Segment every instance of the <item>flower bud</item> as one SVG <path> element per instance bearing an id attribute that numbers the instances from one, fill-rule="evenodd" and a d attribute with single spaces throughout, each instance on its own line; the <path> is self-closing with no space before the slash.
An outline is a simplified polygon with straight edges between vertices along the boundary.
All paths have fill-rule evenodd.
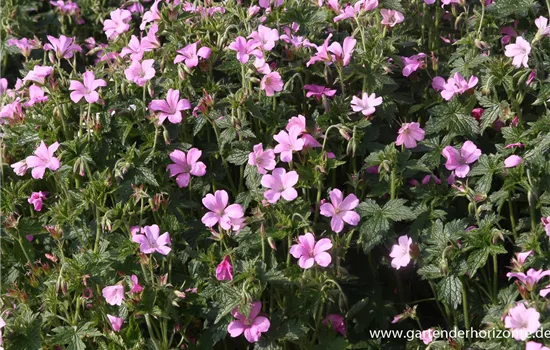
<path id="1" fill-rule="evenodd" d="M 276 250 L 276 244 L 273 238 L 269 236 L 267 240 L 269 245 L 272 250 Z"/>

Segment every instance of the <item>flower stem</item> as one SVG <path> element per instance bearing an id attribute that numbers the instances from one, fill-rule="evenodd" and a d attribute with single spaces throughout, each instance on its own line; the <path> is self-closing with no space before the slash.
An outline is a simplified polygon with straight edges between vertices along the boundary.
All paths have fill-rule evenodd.
<path id="1" fill-rule="evenodd" d="M 96 235 L 95 239 L 94 250 L 93 249 L 94 254 L 97 253 L 99 247 L 101 231 L 100 214 L 99 208 L 100 207 L 96 206 Z"/>
<path id="2" fill-rule="evenodd" d="M 464 321 L 465 329 L 468 330 L 470 329 L 470 324 L 468 308 L 467 291 L 465 281 L 466 280 L 462 279 L 462 295 L 463 307 Z M 468 339 L 471 340 L 471 337 L 468 333 Z"/>

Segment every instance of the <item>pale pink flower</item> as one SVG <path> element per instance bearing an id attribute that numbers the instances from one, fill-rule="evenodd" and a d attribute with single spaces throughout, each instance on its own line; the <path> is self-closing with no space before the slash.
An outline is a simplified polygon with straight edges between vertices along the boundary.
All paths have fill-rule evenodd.
<path id="1" fill-rule="evenodd" d="M 75 38 L 70 38 L 62 35 L 58 38 L 48 35 L 47 37 L 50 44 L 45 44 L 43 49 L 47 51 L 51 50 L 55 51 L 57 59 L 69 59 L 73 57 L 74 52 L 81 52 L 82 48 L 79 45 L 75 44 Z"/>
<path id="2" fill-rule="evenodd" d="M 42 179 L 44 175 L 46 169 L 51 169 L 49 170 L 55 171 L 60 168 L 60 163 L 58 158 L 54 157 L 54 152 L 59 148 L 59 144 L 57 141 L 48 147 L 42 140 L 40 146 L 35 150 L 34 155 L 28 156 L 26 159 L 26 163 L 27 167 L 32 169 L 32 177 L 35 179 Z"/>
<path id="3" fill-rule="evenodd" d="M 459 95 L 467 91 L 475 86 L 478 82 L 478 78 L 472 75 L 467 82 L 458 72 L 457 72 L 444 83 L 441 90 L 441 96 L 447 101 L 452 99 L 455 94 Z M 441 77 L 435 77 L 432 85 L 435 89 L 434 84 L 436 79 Z M 437 84 L 439 87 L 439 79 Z"/>
<path id="4" fill-rule="evenodd" d="M 325 203 L 320 206 L 320 214 L 326 217 L 331 217 L 331 228 L 334 232 L 338 233 L 342 231 L 344 227 L 344 222 L 356 227 L 359 222 L 360 217 L 354 210 L 360 202 L 354 194 L 350 194 L 344 198 L 343 193 L 338 189 L 334 189 L 329 192 L 330 203 Z"/>
<path id="5" fill-rule="evenodd" d="M 128 45 L 129 46 L 125 47 L 121 50 L 120 57 L 125 57 L 126 55 L 130 55 L 131 60 L 134 61 L 140 61 L 143 57 L 145 51 L 142 46 L 139 39 L 134 35 L 132 35 Z"/>
<path id="6" fill-rule="evenodd" d="M 520 157 L 516 155 L 511 155 L 504 160 L 504 164 L 505 168 L 512 168 L 517 166 L 522 163 L 523 163 L 523 159 Z"/>
<path id="7" fill-rule="evenodd" d="M 180 150 L 175 150 L 170 153 L 170 157 L 174 164 L 169 164 L 166 169 L 170 171 L 170 177 L 176 176 L 176 182 L 180 188 L 186 187 L 188 186 L 192 175 L 201 177 L 206 174 L 206 165 L 202 162 L 198 161 L 203 153 L 196 148 L 192 148 L 186 153 Z"/>
<path id="8" fill-rule="evenodd" d="M 140 26 L 140 30 L 145 30 L 146 25 L 151 22 L 155 22 L 160 20 L 161 19 L 160 14 L 160 10 L 159 12 L 158 6 L 161 0 L 156 0 L 148 11 L 145 12 L 142 18 L 142 22 Z"/>
<path id="9" fill-rule="evenodd" d="M 251 304 L 249 316 L 246 316 L 238 312 L 238 308 L 235 308 L 232 312 L 232 314 L 235 319 L 228 326 L 227 330 L 231 337 L 235 338 L 244 333 L 244 336 L 249 343 L 256 343 L 260 338 L 262 333 L 267 332 L 270 327 L 270 322 L 265 316 L 259 316 L 262 305 L 260 301 L 256 301 Z"/>
<path id="10" fill-rule="evenodd" d="M 542 344 L 532 341 L 530 341 L 526 343 L 526 346 L 525 350 L 550 350 L 550 348 L 547 347 Z"/>
<path id="11" fill-rule="evenodd" d="M 532 268 L 525 273 L 521 272 L 511 272 L 507 273 L 506 277 L 514 277 L 521 281 L 521 282 L 525 287 L 528 291 L 532 291 L 538 282 L 543 278 L 550 275 L 550 270 L 542 271 L 544 270 L 536 270 Z"/>
<path id="12" fill-rule="evenodd" d="M 130 293 L 140 293 L 144 289 L 139 283 L 138 277 L 134 274 L 131 277 L 131 286 Z"/>
<path id="13" fill-rule="evenodd" d="M 406 267 L 410 263 L 411 259 L 411 254 L 412 238 L 408 237 L 407 235 L 403 235 L 398 238 L 398 244 L 392 246 L 392 250 L 389 257 L 392 257 L 391 266 L 397 270 L 402 267 Z"/>
<path id="14" fill-rule="evenodd" d="M 323 321 L 322 320 L 323 325 L 328 326 L 330 325 L 334 331 L 341 334 L 345 337 L 347 337 L 346 329 L 345 324 L 345 320 L 343 316 L 336 314 L 330 314 L 325 317 Z"/>
<path id="15" fill-rule="evenodd" d="M 0 96 L 4 95 L 8 89 L 8 82 L 6 78 L 0 78 Z"/>
<path id="16" fill-rule="evenodd" d="M 121 34 L 129 30 L 130 27 L 128 23 L 131 19 L 132 16 L 130 11 L 122 9 L 116 9 L 110 13 L 110 19 L 105 20 L 103 24 L 104 25 L 103 29 L 109 41 L 117 37 Z"/>
<path id="17" fill-rule="evenodd" d="M 48 101 L 48 97 L 45 94 L 44 90 L 40 87 L 34 84 L 29 87 L 29 100 L 25 103 L 22 105 L 26 107 L 31 107 L 33 106 L 37 103 L 43 103 L 47 101 Z"/>
<path id="18" fill-rule="evenodd" d="M 380 12 L 383 18 L 381 22 L 381 23 L 390 27 L 394 27 L 395 25 L 403 22 L 405 17 L 402 13 L 396 10 L 381 9 Z"/>
<path id="19" fill-rule="evenodd" d="M 158 125 L 162 125 L 166 117 L 171 123 L 176 124 L 180 123 L 182 120 L 182 115 L 181 111 L 191 109 L 190 102 L 186 99 L 179 99 L 180 90 L 169 89 L 167 93 L 166 100 L 153 100 L 149 105 L 149 109 L 156 111 L 160 111 Z"/>
<path id="20" fill-rule="evenodd" d="M 37 211 L 41 211 L 42 209 L 43 204 L 43 200 L 47 199 L 47 196 L 48 192 L 38 191 L 40 192 L 32 192 L 31 196 L 28 199 L 28 203 L 34 206 L 34 210 Z"/>
<path id="21" fill-rule="evenodd" d="M 195 42 L 184 47 L 184 48 L 177 51 L 178 54 L 174 61 L 174 65 L 183 61 L 188 68 L 193 68 L 197 66 L 199 62 L 199 58 L 208 59 L 211 54 L 211 49 L 204 46 L 199 49 L 197 49 L 199 42 Z"/>
<path id="22" fill-rule="evenodd" d="M 402 72 L 403 76 L 407 77 L 411 74 L 419 69 L 424 68 L 426 64 L 426 54 L 422 53 L 419 53 L 419 54 L 408 57 L 401 57 L 402 61 L 404 65 Z"/>
<path id="23" fill-rule="evenodd" d="M 107 315 L 112 327 L 115 332 L 119 332 L 124 322 L 124 319 L 108 314 Z"/>
<path id="24" fill-rule="evenodd" d="M 158 31 L 158 26 L 155 22 L 150 28 L 147 33 L 146 37 L 141 38 L 141 46 L 144 51 L 147 52 L 151 51 L 160 47 L 162 45 L 161 44 L 156 34 Z"/>
<path id="25" fill-rule="evenodd" d="M 513 57 L 513 61 L 512 64 L 517 68 L 523 67 L 528 68 L 528 61 L 531 48 L 530 44 L 522 37 L 518 36 L 516 40 L 515 44 L 510 44 L 505 47 L 505 57 Z"/>
<path id="26" fill-rule="evenodd" d="M 270 9 L 270 3 L 273 3 L 274 7 L 279 7 L 283 5 L 284 0 L 259 0 L 259 6 L 262 8 L 266 9 Z"/>
<path id="27" fill-rule="evenodd" d="M 353 53 L 355 46 L 357 42 L 353 37 L 349 36 L 344 39 L 342 46 L 339 42 L 334 42 L 328 47 L 328 51 L 334 55 L 332 59 L 333 61 L 340 62 L 343 66 L 347 66 L 350 62 L 352 53 Z"/>
<path id="28" fill-rule="evenodd" d="M 361 9 L 365 11 L 371 11 L 377 8 L 379 4 L 378 0 L 360 0 L 353 6 L 356 6 L 361 5 Z"/>
<path id="29" fill-rule="evenodd" d="M 336 91 L 336 90 L 329 89 L 328 87 L 318 85 L 310 84 L 306 84 L 308 85 L 304 85 L 304 89 L 309 92 L 306 93 L 306 97 L 314 97 L 318 100 L 319 100 L 323 97 L 331 97 L 335 95 Z"/>
<path id="30" fill-rule="evenodd" d="M 149 59 L 141 62 L 137 61 L 132 61 L 131 65 L 124 72 L 127 79 L 135 83 L 141 87 L 143 86 L 150 80 L 154 77 L 156 72 L 153 67 L 154 61 L 153 59 Z"/>
<path id="31" fill-rule="evenodd" d="M 15 46 L 20 50 L 22 55 L 26 57 L 30 56 L 32 50 L 40 48 L 41 46 L 39 41 L 35 39 L 31 39 L 24 38 L 20 39 L 9 39 L 7 43 L 8 43 L 9 46 Z"/>
<path id="32" fill-rule="evenodd" d="M 365 92 L 363 93 L 361 98 L 357 97 L 358 96 L 353 96 L 351 104 L 351 107 L 354 112 L 361 112 L 363 115 L 368 116 L 372 115 L 376 111 L 375 107 L 381 105 L 383 101 L 382 97 L 378 97 L 373 93 L 369 95 Z"/>
<path id="33" fill-rule="evenodd" d="M 132 237 L 132 241 L 136 243 L 140 244 L 140 252 L 147 254 L 151 254 L 157 252 L 163 255 L 168 255 L 172 249 L 167 245 L 171 245 L 170 237 L 168 232 L 164 232 L 163 234 L 159 236 L 160 232 L 160 229 L 158 225 L 155 224 L 150 226 L 144 226 L 141 231 L 141 232 L 145 234 L 136 234 Z"/>
<path id="34" fill-rule="evenodd" d="M 523 267 L 528 257 L 534 253 L 534 252 L 535 251 L 531 250 L 530 251 L 518 253 L 516 251 L 514 259 L 513 257 L 511 261 L 511 262 L 515 270 L 520 271 Z"/>
<path id="35" fill-rule="evenodd" d="M 95 79 L 94 71 L 86 71 L 83 75 L 83 83 L 75 80 L 71 80 L 69 90 L 71 90 L 70 98 L 74 103 L 78 103 L 83 97 L 89 103 L 96 103 L 99 99 L 99 95 L 97 91 L 94 91 L 98 88 L 107 86 L 106 80 L 100 79 Z"/>
<path id="36" fill-rule="evenodd" d="M 525 341 L 530 333 L 535 333 L 539 329 L 540 325 L 539 319 L 541 315 L 533 308 L 527 309 L 523 303 L 518 303 L 518 305 L 510 309 L 504 320 L 505 324 L 505 327 L 512 330 L 512 337 L 517 340 Z"/>
<path id="37" fill-rule="evenodd" d="M 16 175 L 21 176 L 22 176 L 26 173 L 28 166 L 27 168 L 26 160 L 22 160 L 11 165 L 11 166 L 16 174 Z"/>
<path id="38" fill-rule="evenodd" d="M 397 146 L 403 145 L 407 148 L 413 148 L 417 146 L 417 141 L 421 141 L 424 140 L 424 136 L 425 134 L 424 130 L 420 126 L 420 124 L 416 122 L 410 123 L 404 123 L 398 132 L 399 134 L 396 141 Z"/>
<path id="39" fill-rule="evenodd" d="M 260 89 L 265 91 L 266 96 L 273 96 L 277 92 L 282 91 L 284 84 L 280 75 L 278 72 L 271 72 L 271 73 L 264 75 L 260 83 Z"/>
<path id="40" fill-rule="evenodd" d="M 310 269 L 316 262 L 319 266 L 326 267 L 331 263 L 331 256 L 326 251 L 332 248 L 332 241 L 328 238 L 321 239 L 316 243 L 312 233 L 307 233 L 304 235 L 298 236 L 298 243 L 291 246 L 290 253 L 293 257 L 299 259 L 298 264 L 302 269 Z"/>
<path id="41" fill-rule="evenodd" d="M 544 226 L 545 231 L 548 236 L 550 237 L 550 217 L 545 217 L 547 218 L 542 217 L 544 218 L 541 218 L 541 221 Z M 13 168 L 13 165 L 12 166 Z"/>
<path id="42" fill-rule="evenodd" d="M 16 99 L 16 100 L 11 103 L 5 104 L 0 110 L 0 125 L 5 123 L 7 118 L 8 119 L 23 118 L 23 112 L 21 104 L 19 100 L 19 98 Z"/>
<path id="43" fill-rule="evenodd" d="M 272 29 L 262 25 L 258 25 L 258 30 L 251 33 L 248 37 L 253 39 L 259 43 L 260 48 L 266 51 L 271 51 L 274 47 L 276 43 L 279 39 L 279 34 L 277 29 Z"/>
<path id="44" fill-rule="evenodd" d="M 45 78 L 53 72 L 53 68 L 48 66 L 43 66 L 38 65 L 34 66 L 33 70 L 29 71 L 28 73 L 23 80 L 24 81 L 22 82 L 33 81 L 42 85 L 45 83 Z"/>
<path id="45" fill-rule="evenodd" d="M 252 55 L 258 58 L 263 58 L 263 54 L 261 50 L 257 49 L 260 47 L 260 43 L 254 39 L 246 40 L 243 36 L 239 36 L 229 45 L 229 49 L 237 52 L 237 59 L 243 64 L 247 63 L 251 55 Z"/>
<path id="46" fill-rule="evenodd" d="M 543 16 L 539 16 L 535 21 L 535 25 L 537 26 L 538 30 L 536 35 L 537 37 L 544 36 L 550 36 L 550 27 L 548 27 L 548 19 Z"/>
<path id="47" fill-rule="evenodd" d="M 508 144 L 503 148 L 507 149 L 517 147 L 524 147 L 524 145 L 522 143 L 518 142 L 516 143 Z"/>
<path id="48" fill-rule="evenodd" d="M 430 329 L 424 330 L 421 332 L 420 339 L 426 345 L 430 344 L 434 339 L 434 331 L 431 327 Z"/>
<path id="49" fill-rule="evenodd" d="M 469 172 L 470 168 L 469 164 L 473 163 L 478 160 L 482 152 L 477 147 L 474 143 L 470 141 L 466 141 L 461 148 L 460 152 L 451 146 L 446 146 L 442 151 L 442 155 L 446 158 L 446 162 L 445 167 L 449 170 L 454 170 L 457 177 L 461 178 L 465 178 Z"/>
<path id="50" fill-rule="evenodd" d="M 104 288 L 103 287 L 102 294 L 106 301 L 109 305 L 118 305 L 118 306 L 122 305 L 122 302 L 125 298 L 124 291 L 124 287 L 121 285 L 115 285 L 111 286 L 108 286 Z"/>
<path id="51" fill-rule="evenodd" d="M 315 47 L 317 51 L 315 55 L 311 57 L 309 61 L 305 64 L 308 68 L 310 65 L 320 61 L 325 63 L 330 64 L 332 63 L 333 59 L 328 50 L 329 44 L 328 44 L 330 39 L 332 38 L 332 34 L 329 34 L 327 38 L 325 40 L 322 45 L 318 46 L 315 46 Z"/>
<path id="52" fill-rule="evenodd" d="M 254 145 L 253 150 L 249 155 L 248 164 L 252 166 L 256 166 L 259 174 L 264 175 L 267 173 L 266 170 L 272 170 L 276 167 L 275 155 L 274 151 L 270 149 L 264 150 L 262 143 Z"/>
<path id="53" fill-rule="evenodd" d="M 284 129 L 272 137 L 278 142 L 274 149 L 274 153 L 280 154 L 281 161 L 288 163 L 292 161 L 292 151 L 301 151 L 304 146 L 304 139 L 298 138 L 302 132 L 300 128 L 294 127 L 287 133 Z"/>
<path id="54" fill-rule="evenodd" d="M 284 168 L 275 168 L 271 175 L 267 174 L 262 177 L 261 181 L 261 185 L 269 189 L 264 191 L 264 196 L 268 201 L 270 203 L 275 203 L 282 197 L 288 201 L 294 200 L 298 194 L 294 187 L 298 183 L 299 177 L 296 171 L 291 171 L 287 173 Z"/>
<path id="55" fill-rule="evenodd" d="M 228 193 L 224 190 L 218 190 L 213 194 L 207 194 L 202 200 L 203 205 L 211 211 L 203 216 L 201 220 L 205 226 L 212 227 L 218 223 L 222 229 L 227 230 L 236 228 L 232 223 L 232 219 L 238 219 L 244 217 L 244 210 L 240 204 L 233 204 L 228 206 Z"/>
<path id="56" fill-rule="evenodd" d="M 230 256 L 225 256 L 221 263 L 217 266 L 216 271 L 216 279 L 219 281 L 227 280 L 229 281 L 233 280 L 233 268 L 230 262 L 229 257 Z"/>
<path id="57" fill-rule="evenodd" d="M 442 91 L 446 82 L 445 79 L 439 76 L 437 76 L 432 79 L 432 83 L 431 85 L 434 90 L 438 91 Z"/>
<path id="58" fill-rule="evenodd" d="M 332 20 L 336 23 L 343 20 L 351 18 L 354 18 L 358 13 L 359 15 L 359 9 L 358 11 L 357 6 L 352 6 L 348 5 L 342 10 L 340 10 L 340 13 Z"/>

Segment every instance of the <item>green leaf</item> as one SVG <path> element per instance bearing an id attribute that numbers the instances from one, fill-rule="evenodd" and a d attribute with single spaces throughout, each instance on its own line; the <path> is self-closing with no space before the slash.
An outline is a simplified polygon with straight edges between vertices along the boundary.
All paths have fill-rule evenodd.
<path id="1" fill-rule="evenodd" d="M 455 309 L 461 304 L 462 292 L 462 283 L 458 277 L 454 275 L 451 275 L 444 278 L 439 282 L 438 287 L 438 300 L 441 300 L 454 309 Z"/>
<path id="2" fill-rule="evenodd" d="M 467 272 L 471 278 L 474 276 L 478 269 L 484 266 L 485 266 L 489 256 L 489 252 L 488 249 L 484 248 L 476 250 L 472 253 L 471 253 L 467 260 L 468 269 Z"/>
<path id="3" fill-rule="evenodd" d="M 136 169 L 136 174 L 135 179 L 136 183 L 142 183 L 151 185 L 156 186 L 158 187 L 159 185 L 154 175 L 150 169 L 145 167 L 140 167 Z"/>
<path id="4" fill-rule="evenodd" d="M 228 162 L 237 165 L 242 165 L 248 162 L 248 159 L 250 152 L 249 150 L 245 150 L 236 148 L 231 151 L 231 153 L 227 159 Z"/>

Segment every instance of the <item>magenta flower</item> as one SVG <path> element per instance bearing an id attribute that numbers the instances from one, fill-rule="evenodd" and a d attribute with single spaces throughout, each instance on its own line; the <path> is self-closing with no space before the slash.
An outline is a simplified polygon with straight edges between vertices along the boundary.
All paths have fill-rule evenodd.
<path id="1" fill-rule="evenodd" d="M 256 301 L 251 304 L 250 312 L 248 317 L 238 312 L 238 308 L 235 308 L 232 312 L 233 317 L 236 319 L 229 324 L 227 330 L 231 337 L 235 338 L 244 333 L 244 336 L 249 343 L 257 342 L 260 338 L 262 333 L 267 332 L 270 327 L 270 322 L 265 316 L 259 316 L 262 305 L 260 301 Z"/>
<path id="2" fill-rule="evenodd" d="M 232 220 L 242 218 L 244 215 L 243 207 L 239 204 L 233 204 L 228 206 L 228 193 L 224 190 L 218 190 L 213 194 L 207 194 L 202 200 L 203 205 L 211 211 L 203 216 L 201 220 L 205 226 L 210 228 L 217 224 L 219 224 L 223 230 L 235 229 L 235 225 L 233 225 Z"/>
<path id="3" fill-rule="evenodd" d="M 248 37 L 253 39 L 259 43 L 260 48 L 266 51 L 270 51 L 274 48 L 275 44 L 279 39 L 279 34 L 277 29 L 272 29 L 262 25 L 258 25 L 258 30 L 251 33 Z"/>
<path id="4" fill-rule="evenodd" d="M 144 289 L 139 283 L 138 277 L 134 274 L 131 277 L 131 286 L 130 293 L 140 293 Z"/>
<path id="5" fill-rule="evenodd" d="M 257 49 L 260 47 L 261 43 L 253 39 L 247 41 L 243 36 L 239 36 L 229 45 L 229 49 L 237 52 L 237 59 L 243 64 L 247 63 L 251 55 L 252 55 L 258 58 L 263 58 L 263 54 L 261 50 Z"/>
<path id="6" fill-rule="evenodd" d="M 106 35 L 108 40 L 114 39 L 124 32 L 128 31 L 130 27 L 128 23 L 131 19 L 132 16 L 130 11 L 122 9 L 116 9 L 110 13 L 110 19 L 105 20 L 103 24 L 104 25 L 103 29 Z"/>
<path id="7" fill-rule="evenodd" d="M 304 89 L 307 91 L 306 96 L 307 97 L 314 97 L 318 100 L 325 96 L 327 97 L 331 97 L 335 95 L 336 91 L 323 86 L 311 84 L 306 84 L 308 85 L 304 85 Z"/>
<path id="8" fill-rule="evenodd" d="M 39 41 L 35 39 L 31 39 L 24 38 L 20 39 L 9 39 L 7 43 L 8 43 L 9 46 L 16 46 L 21 52 L 23 56 L 28 58 L 30 55 L 32 50 L 40 48 L 41 46 Z"/>
<path id="9" fill-rule="evenodd" d="M 512 65 L 518 68 L 522 67 L 528 68 L 528 61 L 531 48 L 530 44 L 519 35 L 516 39 L 516 43 L 507 45 L 505 48 L 506 49 L 505 54 L 506 57 L 512 57 L 513 59 Z"/>
<path id="10" fill-rule="evenodd" d="M 125 47 L 121 50 L 120 57 L 125 57 L 126 55 L 130 55 L 131 60 L 134 61 L 140 61 L 143 57 L 143 56 L 146 51 L 144 50 L 140 41 L 135 35 L 132 35 L 128 45 L 129 46 Z"/>
<path id="11" fill-rule="evenodd" d="M 532 268 L 525 273 L 521 272 L 511 272 L 507 273 L 506 277 L 514 277 L 521 281 L 521 282 L 525 287 L 528 291 L 532 291 L 537 283 L 546 276 L 550 276 L 550 270 L 542 271 L 544 270 L 536 270 Z"/>
<path id="12" fill-rule="evenodd" d="M 54 152 L 59 148 L 59 144 L 57 141 L 48 147 L 42 140 L 40 146 L 35 150 L 34 155 L 28 156 L 26 159 L 26 164 L 28 168 L 32 168 L 32 177 L 35 179 L 42 179 L 44 175 L 46 169 L 51 169 L 49 170 L 55 171 L 60 168 L 60 163 L 58 158 L 54 157 Z"/>
<path id="13" fill-rule="evenodd" d="M 264 175 L 268 172 L 265 170 L 272 170 L 276 167 L 275 155 L 274 151 L 270 149 L 263 151 L 263 146 L 261 143 L 254 145 L 253 150 L 249 155 L 248 164 L 252 166 L 256 166 L 259 174 Z"/>
<path id="14" fill-rule="evenodd" d="M 99 99 L 99 94 L 95 90 L 100 87 L 105 87 L 107 84 L 105 80 L 101 79 L 95 79 L 94 71 L 86 71 L 83 75 L 83 83 L 75 80 L 71 80 L 69 90 L 71 90 L 70 98 L 74 103 L 78 103 L 83 97 L 89 103 L 96 103 Z"/>
<path id="15" fill-rule="evenodd" d="M 403 145 L 407 148 L 415 148 L 417 145 L 417 141 L 421 141 L 424 140 L 424 136 L 425 134 L 424 130 L 420 126 L 420 124 L 416 122 L 410 123 L 404 123 L 398 132 L 399 134 L 396 141 L 397 146 Z"/>
<path id="16" fill-rule="evenodd" d="M 505 168 L 512 168 L 517 166 L 522 163 L 523 163 L 523 159 L 520 157 L 516 155 L 511 155 L 504 160 L 504 164 Z"/>
<path id="17" fill-rule="evenodd" d="M 395 25 L 403 22 L 404 20 L 404 15 L 400 12 L 395 10 L 381 9 L 380 12 L 383 18 L 381 22 L 381 24 L 386 25 L 390 27 L 394 27 Z"/>
<path id="18" fill-rule="evenodd" d="M 167 93 L 166 100 L 153 100 L 149 105 L 149 109 L 161 112 L 159 116 L 158 125 L 162 125 L 166 117 L 171 123 L 176 124 L 180 123 L 182 120 L 182 115 L 181 111 L 191 109 L 190 102 L 186 99 L 179 99 L 179 90 L 169 89 Z"/>
<path id="19" fill-rule="evenodd" d="M 42 85 L 45 83 L 45 78 L 53 72 L 53 68 L 48 66 L 43 66 L 38 65 L 34 66 L 33 70 L 29 71 L 28 73 L 23 80 L 24 81 L 22 82 L 33 81 Z"/>
<path id="20" fill-rule="evenodd" d="M 33 205 L 35 211 L 41 211 L 42 209 L 43 204 L 43 200 L 47 199 L 47 196 L 48 192 L 44 192 L 40 191 L 38 192 L 32 192 L 31 196 L 28 199 L 28 203 Z"/>
<path id="21" fill-rule="evenodd" d="M 542 344 L 532 341 L 530 341 L 526 343 L 526 346 L 525 350 L 550 350 L 550 348 L 547 347 Z"/>
<path id="22" fill-rule="evenodd" d="M 233 268 L 230 262 L 229 257 L 230 256 L 225 256 L 221 263 L 217 266 L 216 271 L 216 279 L 219 281 L 227 280 L 230 281 L 233 279 Z"/>
<path id="23" fill-rule="evenodd" d="M 47 51 L 51 50 L 55 51 L 57 59 L 69 59 L 73 57 L 74 52 L 81 52 L 82 48 L 79 45 L 75 44 L 75 38 L 70 38 L 62 35 L 58 38 L 48 35 L 47 37 L 50 44 L 45 44 L 43 49 Z"/>
<path id="24" fill-rule="evenodd" d="M 271 72 L 271 73 L 264 75 L 260 83 L 260 89 L 265 91 L 266 96 L 273 96 L 277 92 L 282 91 L 284 85 L 280 75 L 278 72 Z"/>
<path id="25" fill-rule="evenodd" d="M 343 47 L 339 42 L 334 42 L 328 47 L 328 51 L 334 55 L 332 60 L 335 61 L 340 62 L 343 66 L 347 66 L 350 62 L 352 53 L 353 53 L 355 46 L 357 42 L 353 37 L 350 36 L 345 38 L 343 42 Z"/>
<path id="26" fill-rule="evenodd" d="M 334 331 L 341 334 L 345 337 L 347 337 L 347 336 L 344 317 L 340 315 L 336 314 L 330 314 L 326 316 L 322 322 L 323 325 L 328 326 L 330 325 Z"/>
<path id="27" fill-rule="evenodd" d="M 178 54 L 174 61 L 174 65 L 183 61 L 188 68 L 193 68 L 197 66 L 199 62 L 199 58 L 208 59 L 212 52 L 210 48 L 204 46 L 199 49 L 197 49 L 199 42 L 195 42 L 184 47 L 184 48 L 177 51 Z"/>
<path id="28" fill-rule="evenodd" d="M 47 101 L 48 101 L 48 97 L 45 94 L 44 90 L 40 87 L 34 84 L 29 87 L 29 100 L 25 103 L 22 105 L 26 107 L 31 107 L 33 106 L 37 103 L 43 103 Z"/>
<path id="29" fill-rule="evenodd" d="M 474 87 L 478 82 L 478 78 L 472 75 L 468 81 L 467 81 L 457 72 L 444 83 L 441 87 L 441 96 L 447 101 L 452 99 L 455 94 L 459 95 Z M 439 89 L 441 82 L 442 78 L 440 77 L 435 77 L 431 86 L 435 88 L 434 83 Z M 437 84 L 435 80 L 438 78 L 437 82 Z"/>
<path id="30" fill-rule="evenodd" d="M 108 314 L 107 315 L 107 316 L 111 324 L 111 326 L 115 332 L 119 332 L 124 322 L 125 321 L 121 318 Z"/>
<path id="31" fill-rule="evenodd" d="M 354 210 L 360 202 L 354 194 L 350 194 L 344 198 L 342 192 L 338 189 L 334 189 L 329 192 L 330 203 L 325 203 L 320 206 L 320 214 L 326 217 L 331 217 L 331 228 L 334 232 L 338 233 L 342 231 L 344 227 L 344 222 L 350 225 L 355 226 L 359 223 L 360 217 Z"/>
<path id="32" fill-rule="evenodd" d="M 124 287 L 121 285 L 115 285 L 111 286 L 108 286 L 104 288 L 103 287 L 102 294 L 106 301 L 109 305 L 116 305 L 120 306 L 125 298 L 124 291 Z"/>
<path id="33" fill-rule="evenodd" d="M 273 137 L 278 143 L 274 149 L 274 153 L 280 154 L 281 161 L 288 163 L 292 161 L 292 151 L 301 151 L 304 146 L 304 139 L 298 138 L 302 132 L 300 128 L 292 127 L 288 133 L 283 130 Z"/>
<path id="34" fill-rule="evenodd" d="M 454 170 L 457 177 L 461 178 L 465 178 L 469 172 L 470 168 L 468 164 L 470 164 L 478 160 L 482 152 L 478 149 L 474 143 L 470 141 L 466 141 L 461 148 L 460 152 L 451 146 L 447 146 L 443 149 L 442 154 L 446 159 L 445 167 L 449 170 Z"/>
<path id="35" fill-rule="evenodd" d="M 280 199 L 281 195 L 285 200 L 290 201 L 294 200 L 297 196 L 297 191 L 293 187 L 299 180 L 298 174 L 294 171 L 286 172 L 285 168 L 276 168 L 272 171 L 272 175 L 264 175 L 261 180 L 261 185 L 269 189 L 264 192 L 264 196 L 268 201 L 270 203 L 275 203 Z"/>
<path id="36" fill-rule="evenodd" d="M 404 65 L 402 72 L 403 76 L 407 77 L 414 72 L 421 68 L 425 67 L 426 63 L 426 54 L 422 53 L 419 53 L 419 54 L 408 57 L 401 57 L 402 61 Z"/>
<path id="37" fill-rule="evenodd" d="M 529 334 L 534 333 L 539 329 L 540 325 L 539 319 L 541 315 L 533 308 L 527 309 L 523 303 L 518 303 L 518 305 L 510 309 L 507 316 L 504 319 L 505 327 L 512 330 L 512 337 L 517 340 L 525 341 L 529 335 Z"/>
<path id="38" fill-rule="evenodd" d="M 375 113 L 375 107 L 381 105 L 383 101 L 382 97 L 378 97 L 373 93 L 369 95 L 367 93 L 363 93 L 362 98 L 356 97 L 358 96 L 353 96 L 351 104 L 351 107 L 354 112 L 361 112 L 364 116 L 369 116 Z"/>
<path id="39" fill-rule="evenodd" d="M 150 226 L 144 226 L 140 232 L 146 234 L 136 234 L 132 237 L 132 241 L 136 243 L 140 244 L 140 252 L 147 254 L 151 254 L 157 252 L 163 255 L 167 255 L 171 252 L 171 248 L 167 246 L 172 244 L 170 238 L 168 231 L 159 236 L 160 230 L 158 225 L 155 224 Z"/>
<path id="40" fill-rule="evenodd" d="M 316 243 L 312 233 L 307 233 L 298 237 L 298 243 L 291 246 L 290 253 L 293 257 L 299 259 L 298 264 L 302 269 L 309 269 L 316 263 L 320 266 L 325 267 L 329 265 L 331 261 L 331 256 L 326 251 L 332 248 L 332 241 L 328 238 L 321 239 Z"/>
<path id="41" fill-rule="evenodd" d="M 410 263 L 411 259 L 411 254 L 412 238 L 408 237 L 407 235 L 403 235 L 398 238 L 398 244 L 392 246 L 392 249 L 390 255 L 393 258 L 391 262 L 392 267 L 398 270 L 402 267 L 406 267 Z"/>
<path id="42" fill-rule="evenodd" d="M 132 61 L 131 65 L 124 72 L 127 79 L 135 83 L 141 87 L 143 86 L 150 80 L 154 77 L 156 72 L 153 67 L 154 61 L 153 59 L 149 59 L 141 62 L 137 61 Z"/>
<path id="43" fill-rule="evenodd" d="M 180 150 L 175 150 L 170 153 L 170 157 L 174 164 L 169 164 L 166 169 L 170 171 L 170 177 L 176 176 L 176 182 L 180 188 L 186 187 L 188 186 L 192 175 L 201 177 L 205 175 L 206 171 L 206 165 L 202 162 L 198 161 L 203 153 L 196 148 L 192 148 L 186 153 Z"/>

